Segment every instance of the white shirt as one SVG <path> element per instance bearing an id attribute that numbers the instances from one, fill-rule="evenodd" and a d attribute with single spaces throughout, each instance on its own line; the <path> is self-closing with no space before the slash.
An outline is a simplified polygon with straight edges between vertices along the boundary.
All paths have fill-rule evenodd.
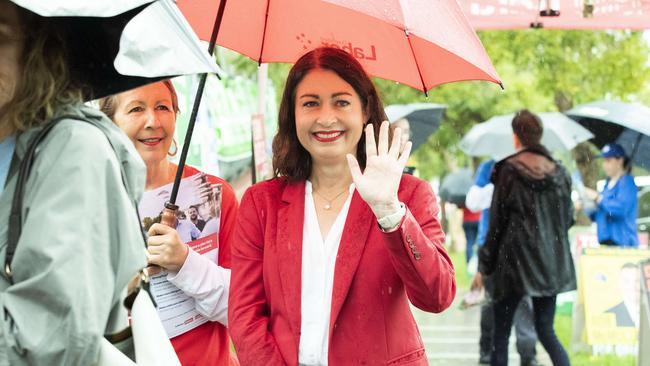
<path id="1" fill-rule="evenodd" d="M 219 266 L 208 258 L 199 254 L 193 250 L 189 249 L 188 255 L 181 269 L 177 272 L 169 272 L 166 279 L 173 284 L 190 297 L 194 298 L 196 311 L 203 315 L 211 321 L 217 321 L 225 326 L 228 326 L 228 301 L 231 270 Z"/>
<path id="2" fill-rule="evenodd" d="M 354 184 L 350 185 L 348 197 L 326 237 L 323 242 L 318 221 L 312 193 L 312 184 L 306 181 L 302 251 L 301 292 L 301 333 L 299 345 L 299 365 L 323 366 L 328 364 L 328 341 L 335 263 L 354 188 Z"/>
<path id="3" fill-rule="evenodd" d="M 491 182 L 483 187 L 480 187 L 476 185 L 471 186 L 466 196 L 465 206 L 471 211 L 476 212 L 486 209 L 490 208 L 494 187 L 494 186 Z"/>
<path id="4" fill-rule="evenodd" d="M 178 220 L 176 229 L 182 241 L 185 243 L 195 240 L 201 237 L 201 232 L 191 221 L 187 219 Z"/>

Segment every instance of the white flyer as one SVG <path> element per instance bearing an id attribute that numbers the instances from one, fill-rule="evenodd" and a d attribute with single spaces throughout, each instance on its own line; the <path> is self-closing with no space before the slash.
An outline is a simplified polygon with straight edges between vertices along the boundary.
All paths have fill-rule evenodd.
<path id="1" fill-rule="evenodd" d="M 218 234 L 220 225 L 221 199 L 221 184 L 211 184 L 205 174 L 200 173 L 183 179 L 182 178 L 176 202 L 179 207 L 177 212 L 178 224 L 176 229 L 182 240 L 196 252 L 207 257 L 212 261 L 217 262 L 219 247 Z M 169 339 L 178 336 L 209 321 L 195 310 L 195 301 L 174 285 L 167 280 L 167 270 L 151 277 L 151 292 L 158 307 L 158 314 Z M 153 223 L 160 222 L 160 215 L 171 194 L 172 184 L 168 184 L 157 189 L 145 192 L 139 204 L 139 210 L 145 232 Z"/>

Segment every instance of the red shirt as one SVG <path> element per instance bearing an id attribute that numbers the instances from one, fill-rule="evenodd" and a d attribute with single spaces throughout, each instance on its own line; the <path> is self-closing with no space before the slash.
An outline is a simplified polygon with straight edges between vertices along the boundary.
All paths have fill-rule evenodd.
<path id="1" fill-rule="evenodd" d="M 213 366 L 238 365 L 236 361 L 230 362 L 230 339 L 226 327 L 217 322 L 208 322 L 170 340 L 182 365 L 187 366 L 197 365 L 204 366 Z M 238 208 L 238 203 L 233 189 L 225 180 L 211 175 L 207 175 L 209 182 L 213 184 L 222 184 L 221 221 L 220 220 L 219 240 L 218 265 L 225 268 L 231 268 L 231 256 L 230 245 Z M 185 166 L 183 173 L 183 179 L 201 172 L 191 166 Z"/>
<path id="2" fill-rule="evenodd" d="M 481 215 L 481 211 L 473 212 L 466 208 L 463 208 L 463 222 L 476 222 L 480 221 Z"/>

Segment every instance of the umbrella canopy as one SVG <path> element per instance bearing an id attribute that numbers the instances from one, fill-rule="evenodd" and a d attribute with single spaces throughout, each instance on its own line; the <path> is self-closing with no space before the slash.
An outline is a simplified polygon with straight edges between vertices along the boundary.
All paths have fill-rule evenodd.
<path id="1" fill-rule="evenodd" d="M 198 38 L 175 5 L 169 0 L 108 0 L 98 1 L 62 0 L 53 2 L 34 0 L 11 0 L 17 5 L 45 17 L 51 17 L 50 21 L 56 23 L 58 29 L 62 29 L 69 49 L 72 78 L 87 86 L 86 99 L 92 99 L 102 97 L 176 75 L 206 72 L 217 72 L 218 68 L 201 45 Z"/>
<path id="2" fill-rule="evenodd" d="M 471 170 L 466 168 L 462 168 L 445 176 L 440 186 L 439 194 L 442 200 L 461 206 L 465 206 L 465 199 L 468 192 L 474 181 Z"/>
<path id="3" fill-rule="evenodd" d="M 602 148 L 606 143 L 615 142 L 622 145 L 633 164 L 650 170 L 650 108 L 640 104 L 609 101 L 599 101 L 590 103 L 579 105 L 565 113 L 593 133 L 594 137 L 592 141 L 597 147 Z"/>
<path id="4" fill-rule="evenodd" d="M 511 124 L 514 114 L 491 117 L 488 121 L 473 126 L 460 142 L 460 147 L 466 154 L 474 156 L 490 156 L 498 160 L 515 152 L 513 141 L 513 134 Z M 588 140 L 594 136 L 586 129 L 559 112 L 538 113 L 543 125 L 544 131 L 541 143 L 548 149 L 552 151 L 568 151 L 574 148 L 578 143 Z"/>
<path id="5" fill-rule="evenodd" d="M 396 104 L 390 105 L 385 108 L 386 115 L 391 123 L 404 118 L 409 122 L 410 130 L 410 140 L 412 143 L 412 151 L 414 151 L 426 141 L 430 135 L 434 133 L 439 127 L 446 109 L 446 105 L 430 103 L 414 103 L 410 104 Z"/>
<path id="6" fill-rule="evenodd" d="M 466 80 L 485 80 L 501 84 L 500 80 L 480 41 L 455 0 L 413 0 L 409 1 L 391 0 L 358 1 L 340 0 L 255 0 L 226 1 L 217 40 L 217 44 L 239 52 L 261 63 L 278 62 L 295 62 L 301 55 L 314 48 L 322 46 L 331 46 L 346 50 L 359 60 L 369 74 L 400 82 L 425 92 L 438 84 Z M 178 0 L 178 6 L 202 39 L 210 39 L 220 1 Z"/>

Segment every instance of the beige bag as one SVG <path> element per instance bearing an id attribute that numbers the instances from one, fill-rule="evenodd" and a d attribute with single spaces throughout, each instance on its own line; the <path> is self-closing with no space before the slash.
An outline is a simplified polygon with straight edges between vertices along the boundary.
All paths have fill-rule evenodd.
<path id="1" fill-rule="evenodd" d="M 135 296 L 131 308 L 131 326 L 126 331 L 126 335 L 130 329 L 135 351 L 136 364 L 109 342 L 107 338 L 102 338 L 100 350 L 100 356 L 97 366 L 130 366 L 137 365 L 180 366 L 181 364 L 165 331 L 148 292 L 140 287 L 135 294 L 129 296 Z M 128 307 L 129 301 L 125 301 Z"/>

